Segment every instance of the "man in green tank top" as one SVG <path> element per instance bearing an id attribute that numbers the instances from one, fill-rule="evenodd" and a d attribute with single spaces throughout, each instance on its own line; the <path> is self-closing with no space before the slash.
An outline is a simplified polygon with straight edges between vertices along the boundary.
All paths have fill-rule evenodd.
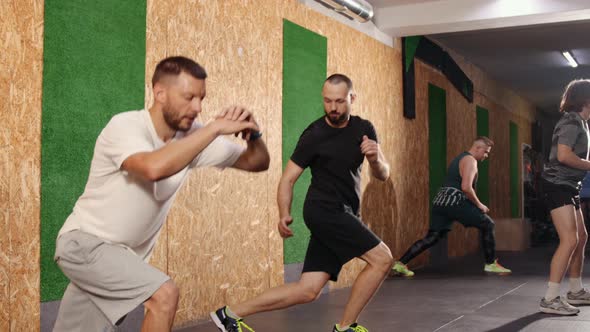
<path id="1" fill-rule="evenodd" d="M 484 271 L 489 273 L 502 274 L 510 274 L 511 270 L 504 268 L 498 262 L 495 255 L 494 221 L 486 214 L 490 211 L 477 197 L 475 189 L 478 171 L 477 162 L 485 160 L 488 156 L 493 145 L 493 141 L 483 135 L 475 139 L 469 151 L 463 152 L 453 159 L 449 166 L 445 183 L 439 190 L 433 201 L 432 216 L 429 230 L 425 237 L 415 242 L 392 268 L 395 274 L 410 277 L 415 273 L 408 269 L 406 264 L 412 259 L 427 249 L 431 247 L 446 235 L 451 229 L 453 221 L 457 221 L 465 227 L 477 227 L 480 231 L 481 241 L 485 259 Z"/>

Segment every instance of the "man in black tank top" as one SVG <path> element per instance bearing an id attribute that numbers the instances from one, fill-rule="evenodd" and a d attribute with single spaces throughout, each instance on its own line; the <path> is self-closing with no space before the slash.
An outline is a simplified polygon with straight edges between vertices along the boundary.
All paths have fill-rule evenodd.
<path id="1" fill-rule="evenodd" d="M 441 188 L 433 200 L 432 215 L 429 231 L 425 237 L 415 242 L 400 259 L 394 265 L 392 269 L 395 274 L 411 277 L 415 273 L 408 269 L 406 264 L 412 259 L 427 249 L 431 247 L 446 235 L 451 229 L 452 223 L 456 220 L 465 227 L 477 227 L 480 231 L 481 241 L 485 259 L 484 271 L 488 273 L 508 274 L 512 271 L 503 267 L 497 262 L 495 254 L 494 222 L 487 214 L 489 210 L 478 198 L 475 191 L 478 170 L 476 162 L 486 160 L 494 142 L 486 137 L 482 136 L 475 139 L 469 151 L 461 153 L 451 161 L 445 183 Z"/>

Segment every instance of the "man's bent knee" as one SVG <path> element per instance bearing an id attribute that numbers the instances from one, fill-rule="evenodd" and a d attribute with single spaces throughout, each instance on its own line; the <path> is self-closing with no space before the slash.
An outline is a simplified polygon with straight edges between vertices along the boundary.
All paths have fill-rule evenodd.
<path id="1" fill-rule="evenodd" d="M 308 285 L 302 285 L 304 284 L 300 285 L 299 300 L 298 302 L 302 304 L 312 302 L 319 298 L 320 297 L 322 288 L 320 288 Z"/>
<path id="2" fill-rule="evenodd" d="M 321 294 L 323 288 L 327 281 L 316 279 L 303 278 L 297 282 L 298 288 L 298 302 L 302 304 L 311 302 L 319 298 Z M 328 278 L 327 274 L 325 278 Z"/>
<path id="3" fill-rule="evenodd" d="M 369 264 L 383 271 L 388 272 L 391 268 L 394 261 L 390 249 L 382 241 L 379 245 L 369 251 L 364 257 L 365 261 Z"/>
<path id="4" fill-rule="evenodd" d="M 179 291 L 177 287 L 172 280 L 168 280 L 145 302 L 145 306 L 148 310 L 165 313 L 175 313 L 179 299 Z"/>

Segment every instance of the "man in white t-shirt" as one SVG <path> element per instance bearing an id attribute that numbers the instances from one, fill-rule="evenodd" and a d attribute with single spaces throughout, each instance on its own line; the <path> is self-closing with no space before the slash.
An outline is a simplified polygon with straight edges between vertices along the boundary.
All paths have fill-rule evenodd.
<path id="1" fill-rule="evenodd" d="M 147 263 L 175 196 L 185 180 L 191 168 L 210 166 L 221 168 L 230 167 L 253 172 L 267 170 L 269 163 L 269 154 L 253 115 L 242 107 L 228 107 L 205 125 L 195 122 L 206 94 L 205 80 L 207 75 L 203 67 L 192 60 L 184 57 L 170 57 L 161 61 L 157 66 L 152 79 L 154 103 L 149 110 L 132 111 L 114 115 L 97 139 L 87 184 L 83 193 L 59 233 L 56 247 L 55 260 L 70 281 L 62 300 L 54 331 L 111 331 L 132 310 L 143 302 L 147 310 L 141 331 L 171 331 L 178 301 L 178 289 L 169 277 Z M 247 143 L 247 149 L 222 136 L 239 133 Z"/>

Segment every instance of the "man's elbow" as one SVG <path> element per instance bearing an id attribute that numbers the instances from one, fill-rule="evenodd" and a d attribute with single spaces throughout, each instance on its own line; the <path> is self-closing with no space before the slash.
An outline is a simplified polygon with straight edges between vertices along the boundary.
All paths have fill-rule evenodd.
<path id="1" fill-rule="evenodd" d="M 390 176 L 387 176 L 383 175 L 385 176 L 376 177 L 377 179 L 383 182 L 387 180 L 389 177 Z"/>
<path id="2" fill-rule="evenodd" d="M 259 161 L 249 169 L 252 172 L 261 172 L 265 171 L 269 169 L 270 162 L 270 158 L 267 157 Z"/>
<path id="3" fill-rule="evenodd" d="M 389 170 L 387 170 L 385 171 L 380 173 L 375 176 L 375 178 L 381 181 L 386 181 L 389 177 L 390 175 Z"/>
<path id="4" fill-rule="evenodd" d="M 131 174 L 138 176 L 148 181 L 155 182 L 165 178 L 164 173 L 165 175 L 164 165 L 161 165 L 154 163 L 147 162 L 144 158 L 135 157 L 137 158 L 129 158 L 122 163 L 121 169 L 126 171 Z"/>
<path id="5" fill-rule="evenodd" d="M 143 177 L 152 182 L 156 182 L 168 177 L 164 168 L 155 165 L 153 166 L 147 167 L 143 170 L 142 175 Z"/>
<path id="6" fill-rule="evenodd" d="M 262 164 L 258 165 L 251 170 L 253 172 L 260 172 L 267 171 L 269 168 L 269 163 L 263 163 L 265 164 L 260 163 Z"/>
<path id="7" fill-rule="evenodd" d="M 470 185 L 462 184 L 461 189 L 465 194 L 466 194 L 470 193 L 473 189 Z"/>

